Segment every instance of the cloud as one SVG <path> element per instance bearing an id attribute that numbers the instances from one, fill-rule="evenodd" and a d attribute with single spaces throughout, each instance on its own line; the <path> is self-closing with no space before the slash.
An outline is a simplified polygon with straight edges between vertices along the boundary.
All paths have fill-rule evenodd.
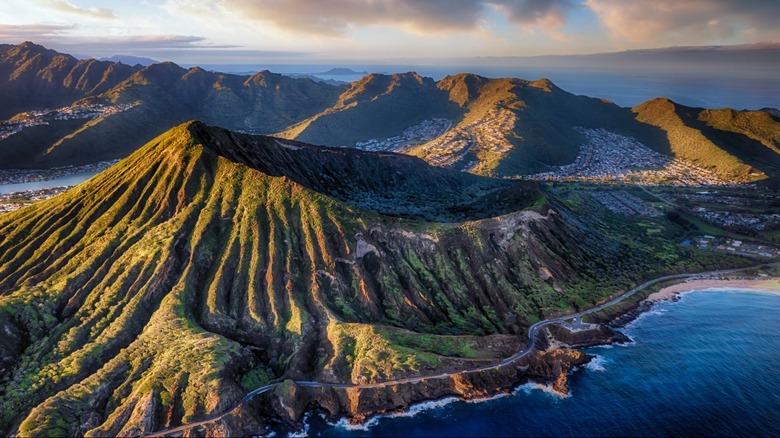
<path id="1" fill-rule="evenodd" d="M 108 19 L 117 19 L 118 17 L 112 10 L 104 8 L 83 8 L 75 5 L 66 0 L 39 0 L 38 2 L 41 6 L 58 11 L 82 16 L 88 18 L 99 19 L 103 20 Z"/>
<path id="2" fill-rule="evenodd" d="M 58 50 L 70 53 L 86 53 L 92 56 L 112 55 L 117 53 L 130 54 L 152 54 L 161 52 L 172 53 L 196 50 L 205 51 L 230 50 L 239 47 L 234 45 L 210 44 L 207 39 L 199 36 L 175 35 L 138 35 L 116 36 L 83 36 L 69 35 L 39 40 L 45 45 L 49 45 Z"/>
<path id="3" fill-rule="evenodd" d="M 235 63 L 282 62 L 289 59 L 310 56 L 311 53 L 301 51 L 249 50 L 236 45 L 212 44 L 205 38 L 197 36 L 173 35 L 107 36 L 87 36 L 67 35 L 75 26 L 40 24 L 22 25 L 10 25 L 0 24 L 0 41 L 18 43 L 29 39 L 48 48 L 79 57 L 106 57 L 119 54 L 151 57 L 160 60 L 174 59 L 178 62 L 195 64 L 228 62 Z"/>
<path id="4" fill-rule="evenodd" d="M 569 10 L 576 6 L 571 0 L 488 0 L 488 2 L 504 12 L 510 21 L 523 25 L 540 25 L 544 27 L 552 27 L 561 28 L 566 22 L 566 16 Z"/>
<path id="5" fill-rule="evenodd" d="M 16 25 L 0 24 L 0 40 L 7 41 L 20 42 L 26 40 L 34 39 L 37 41 L 43 38 L 63 34 L 75 29 L 77 25 L 43 24 L 34 24 Z"/>
<path id="6" fill-rule="evenodd" d="M 727 0 L 654 0 L 650 1 L 624 0 L 586 0 L 586 5 L 598 15 L 600 21 L 614 40 L 655 46 L 666 45 L 720 43 L 728 41 L 741 41 L 747 39 L 754 41 L 780 38 L 777 21 L 780 16 L 780 1 L 772 0 L 743 0 L 739 1 Z"/>
<path id="7" fill-rule="evenodd" d="M 389 0 L 385 1 L 363 0 L 221 0 L 222 8 L 254 21 L 270 23 L 280 29 L 299 33 L 332 36 L 344 36 L 351 27 L 381 25 L 401 26 L 416 31 L 429 33 L 450 32 L 475 28 L 480 16 L 481 2 L 473 0 Z"/>
<path id="8" fill-rule="evenodd" d="M 484 21 L 488 8 L 496 9 L 505 15 L 512 22 L 522 26 L 539 25 L 545 28 L 558 28 L 565 23 L 565 15 L 573 0 L 327 0 L 222 0 L 218 2 L 207 2 L 203 0 L 167 0 L 166 9 L 201 17 L 216 13 L 225 13 L 258 23 L 269 24 L 280 30 L 294 33 L 333 37 L 345 37 L 358 27 L 385 26 L 418 33 L 437 34 L 467 33 L 477 30 Z"/>

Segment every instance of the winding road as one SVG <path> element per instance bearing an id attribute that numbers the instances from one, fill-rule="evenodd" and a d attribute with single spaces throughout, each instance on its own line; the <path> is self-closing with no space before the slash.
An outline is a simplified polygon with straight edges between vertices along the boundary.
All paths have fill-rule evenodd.
<path id="1" fill-rule="evenodd" d="M 350 388 L 361 389 L 377 388 L 386 386 L 417 382 L 430 379 L 447 378 L 457 374 L 495 369 L 508 365 L 530 353 L 535 347 L 537 330 L 546 325 L 563 322 L 570 319 L 577 318 L 603 310 L 616 304 L 644 289 L 660 282 L 681 279 L 690 279 L 699 277 L 720 276 L 752 269 L 780 266 L 780 262 L 775 262 L 740 268 L 704 272 L 700 273 L 668 275 L 645 282 L 611 300 L 590 309 L 575 313 L 540 321 L 530 326 L 528 332 L 529 342 L 522 350 L 494 364 L 431 376 L 422 376 L 370 384 L 346 384 L 310 381 L 293 381 L 296 385 L 304 387 L 324 387 L 348 389 Z M 248 393 L 236 404 L 223 412 L 209 416 L 199 421 L 146 434 L 145 437 L 160 437 L 177 434 L 191 428 L 203 425 L 219 420 L 232 412 L 257 395 L 268 391 L 277 387 L 281 383 L 277 382 L 260 387 Z"/>

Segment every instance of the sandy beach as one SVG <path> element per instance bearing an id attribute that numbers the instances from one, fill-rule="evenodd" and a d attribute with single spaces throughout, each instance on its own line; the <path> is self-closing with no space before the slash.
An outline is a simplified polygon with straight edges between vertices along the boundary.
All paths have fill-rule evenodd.
<path id="1" fill-rule="evenodd" d="M 780 291 L 780 278 L 774 277 L 766 277 L 768 278 L 748 279 L 722 280 L 701 279 L 703 280 L 691 280 L 680 283 L 664 288 L 659 291 L 649 295 L 644 301 L 654 301 L 671 299 L 675 294 L 692 290 L 703 290 L 713 288 L 742 288 L 772 290 Z"/>

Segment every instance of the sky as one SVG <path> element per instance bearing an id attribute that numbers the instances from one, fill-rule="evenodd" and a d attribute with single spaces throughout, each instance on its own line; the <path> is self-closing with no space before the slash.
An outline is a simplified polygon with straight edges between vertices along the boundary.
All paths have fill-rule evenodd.
<path id="1" fill-rule="evenodd" d="M 74 55 L 99 57 L 123 54 L 184 63 L 250 64 L 259 62 L 287 64 L 327 62 L 356 62 L 412 60 L 434 63 L 456 58 L 583 54 L 675 46 L 748 44 L 780 41 L 780 0 L 215 0 L 0 0 L 0 42 L 14 44 L 29 40 Z"/>

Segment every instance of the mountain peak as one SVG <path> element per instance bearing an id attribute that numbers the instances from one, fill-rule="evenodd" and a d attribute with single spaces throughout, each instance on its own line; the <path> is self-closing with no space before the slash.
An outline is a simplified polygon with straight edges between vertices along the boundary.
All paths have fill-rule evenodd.
<path id="1" fill-rule="evenodd" d="M 541 78 L 528 84 L 533 87 L 541 89 L 546 92 L 550 92 L 561 89 L 555 85 L 552 81 L 547 78 Z"/>
<path id="2" fill-rule="evenodd" d="M 447 76 L 439 81 L 436 85 L 443 90 L 448 91 L 450 95 L 450 99 L 462 107 L 479 96 L 479 91 L 490 79 L 474 74 L 465 73 L 455 75 Z"/>
<path id="3" fill-rule="evenodd" d="M 521 183 L 482 177 L 453 170 L 431 166 L 418 158 L 400 154 L 371 152 L 354 149 L 316 146 L 296 141 L 266 136 L 241 134 L 195 121 L 190 121 L 172 129 L 151 142 L 139 155 L 146 156 L 171 156 L 165 152 L 174 148 L 189 156 L 190 147 L 198 148 L 271 177 L 284 177 L 307 189 L 360 208 L 387 215 L 413 217 L 436 221 L 455 221 L 470 220 L 507 212 L 511 209 L 525 208 L 531 200 L 540 195 L 534 183 Z M 501 192 L 500 200 L 483 201 L 485 196 L 495 196 Z"/>
<path id="4" fill-rule="evenodd" d="M 43 55 L 48 58 L 59 56 L 75 61 L 77 59 L 69 55 L 60 53 L 56 51 L 34 43 L 29 41 L 26 41 L 16 46 L 11 46 L 12 48 L 8 52 L 9 55 L 14 56 L 21 56 L 25 58 L 29 58 L 30 54 Z"/>

